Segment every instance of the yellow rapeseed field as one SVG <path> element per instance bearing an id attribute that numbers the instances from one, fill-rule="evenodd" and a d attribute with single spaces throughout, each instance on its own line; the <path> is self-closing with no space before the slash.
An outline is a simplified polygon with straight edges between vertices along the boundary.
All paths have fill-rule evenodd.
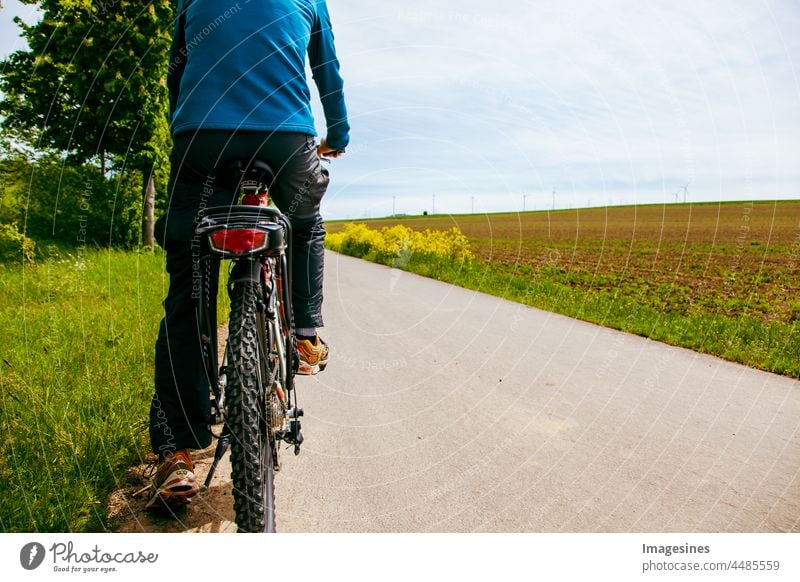
<path id="1" fill-rule="evenodd" d="M 340 231 L 326 236 L 326 245 L 329 249 L 353 256 L 360 257 L 392 266 L 403 266 L 414 256 L 434 260 L 468 262 L 473 258 L 467 239 L 456 226 L 446 230 L 432 230 L 416 231 L 402 225 L 382 228 L 378 230 L 371 229 L 362 223 L 349 223 Z"/>

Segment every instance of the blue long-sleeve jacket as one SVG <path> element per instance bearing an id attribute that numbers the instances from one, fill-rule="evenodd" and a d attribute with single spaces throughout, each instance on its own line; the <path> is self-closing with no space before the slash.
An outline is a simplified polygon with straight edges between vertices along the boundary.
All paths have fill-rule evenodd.
<path id="1" fill-rule="evenodd" d="M 327 142 L 332 149 L 342 149 L 349 143 L 349 127 L 343 92 L 343 83 L 335 50 L 329 15 L 325 0 L 179 0 L 167 81 L 170 93 L 171 129 L 173 135 L 196 129 L 233 129 L 299 132 L 316 135 L 311 107 L 311 96 L 305 73 L 306 54 L 320 94 L 327 125 Z"/>

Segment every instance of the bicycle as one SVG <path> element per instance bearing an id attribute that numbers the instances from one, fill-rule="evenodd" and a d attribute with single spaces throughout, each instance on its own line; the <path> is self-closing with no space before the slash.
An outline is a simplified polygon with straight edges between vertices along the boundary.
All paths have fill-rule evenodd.
<path id="1" fill-rule="evenodd" d="M 201 242 L 199 262 L 199 322 L 205 370 L 211 387 L 212 424 L 222 424 L 216 449 L 213 461 L 202 489 L 207 489 L 221 459 L 230 446 L 231 455 L 234 507 L 239 532 L 276 532 L 274 475 L 280 468 L 280 450 L 282 442 L 292 447 L 296 456 L 303 441 L 300 419 L 304 412 L 298 406 L 293 382 L 298 362 L 291 301 L 291 225 L 287 217 L 269 203 L 269 187 L 274 179 L 274 171 L 262 160 L 236 160 L 226 168 L 226 175 L 237 184 L 237 205 L 207 208 L 194 230 Z M 218 361 L 217 345 L 216 298 L 220 266 L 223 259 L 230 259 L 227 289 L 231 302 L 228 337 L 221 366 Z"/>

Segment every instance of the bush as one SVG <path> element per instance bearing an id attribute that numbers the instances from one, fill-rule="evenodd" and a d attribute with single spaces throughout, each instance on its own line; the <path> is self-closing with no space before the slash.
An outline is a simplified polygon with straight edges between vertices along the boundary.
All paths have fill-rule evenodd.
<path id="1" fill-rule="evenodd" d="M 326 236 L 326 241 L 333 249 L 345 254 L 358 257 L 365 257 L 372 251 L 380 246 L 382 242 L 380 234 L 376 231 L 369 229 L 365 224 L 348 224 L 344 232 Z"/>
<path id="2" fill-rule="evenodd" d="M 397 225 L 374 230 L 361 223 L 350 223 L 340 232 L 327 235 L 326 246 L 331 250 L 396 267 L 405 267 L 413 256 L 428 261 L 439 262 L 468 261 L 472 258 L 467 239 L 456 227 L 442 231 L 432 231 L 428 229 L 422 232 L 416 231 L 402 225 Z"/>
<path id="3" fill-rule="evenodd" d="M 35 249 L 35 242 L 20 232 L 15 223 L 13 224 L 0 224 L 0 262 L 5 262 L 20 261 L 30 263 L 34 263 Z"/>
<path id="4" fill-rule="evenodd" d="M 137 248 L 141 234 L 141 173 L 136 171 L 127 170 L 104 177 L 98 168 L 88 165 L 69 164 L 57 156 L 46 156 L 35 159 L 28 159 L 21 155 L 4 157 L 0 156 L 0 223 L 12 223 L 25 224 L 25 234 L 37 241 L 53 241 L 72 246 L 89 245 Z"/>

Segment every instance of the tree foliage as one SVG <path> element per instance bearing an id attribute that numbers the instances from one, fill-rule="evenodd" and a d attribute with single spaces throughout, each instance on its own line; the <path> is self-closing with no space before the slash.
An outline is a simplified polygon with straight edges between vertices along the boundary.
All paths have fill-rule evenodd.
<path id="1" fill-rule="evenodd" d="M 37 24 L 27 25 L 17 19 L 29 49 L 15 52 L 4 62 L 0 88 L 5 96 L 0 111 L 5 118 L 4 126 L 13 131 L 35 131 L 37 148 L 64 152 L 80 162 L 96 159 L 104 152 L 125 158 L 139 167 L 142 160 L 153 162 L 163 157 L 168 140 L 166 75 L 173 9 L 168 0 L 154 0 L 146 4 L 129 0 L 44 0 L 39 3 L 44 16 Z"/>
<path id="2" fill-rule="evenodd" d="M 140 172 L 116 172 L 108 177 L 102 177 L 95 166 L 87 164 L 66 163 L 63 157 L 54 154 L 41 155 L 34 159 L 13 151 L 0 155 L 0 225 L 15 225 L 24 228 L 25 234 L 35 240 L 57 240 L 68 245 L 134 247 L 139 244 L 141 235 L 141 204 L 140 195 L 142 180 Z"/>
<path id="3" fill-rule="evenodd" d="M 169 0 L 132 1 L 128 0 L 21 0 L 26 3 L 39 5 L 42 15 L 40 22 L 28 25 L 17 19 L 28 48 L 11 54 L 0 66 L 1 115 L 4 132 L 18 143 L 26 143 L 37 155 L 60 156 L 66 161 L 64 168 L 82 172 L 86 162 L 102 168 L 103 180 L 108 176 L 110 184 L 130 184 L 134 181 L 117 175 L 134 170 L 138 171 L 141 190 L 153 175 L 164 176 L 169 144 L 167 72 L 174 8 Z"/>

